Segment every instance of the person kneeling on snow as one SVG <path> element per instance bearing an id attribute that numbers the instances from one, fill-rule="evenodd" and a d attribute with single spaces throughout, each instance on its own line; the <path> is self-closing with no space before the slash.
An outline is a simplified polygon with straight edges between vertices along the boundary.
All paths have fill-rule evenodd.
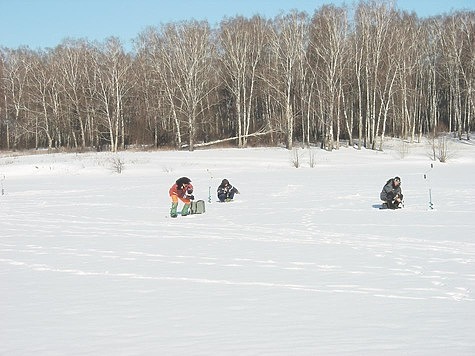
<path id="1" fill-rule="evenodd" d="M 387 208 L 391 209 L 395 209 L 399 208 L 401 203 L 402 203 L 403 197 L 402 191 L 400 185 L 402 180 L 398 177 L 396 177 L 388 180 L 384 186 L 380 194 L 380 198 L 383 202 L 383 208 L 386 203 Z"/>
<path id="2" fill-rule="evenodd" d="M 232 186 L 227 179 L 223 179 L 221 183 L 217 189 L 217 195 L 220 202 L 227 202 L 231 201 L 234 197 L 235 194 L 239 194 L 239 193 L 238 189 Z"/>
<path id="3" fill-rule="evenodd" d="M 185 177 L 180 177 L 175 183 L 169 190 L 169 194 L 172 200 L 172 206 L 170 212 L 170 216 L 175 219 L 177 216 L 178 198 L 184 203 L 184 205 L 180 215 L 185 216 L 189 214 L 189 209 L 191 200 L 194 200 L 194 196 L 192 195 L 193 191 L 193 187 L 189 178 Z"/>

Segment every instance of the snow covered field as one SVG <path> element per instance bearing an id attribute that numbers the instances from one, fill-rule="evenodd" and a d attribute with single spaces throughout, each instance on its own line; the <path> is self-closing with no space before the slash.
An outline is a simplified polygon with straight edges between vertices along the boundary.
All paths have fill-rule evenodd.
<path id="1" fill-rule="evenodd" d="M 4 193 L 0 198 L 0 355 L 475 355 L 475 144 L 466 141 L 450 143 L 452 156 L 446 164 L 431 161 L 427 144 L 412 144 L 404 155 L 397 140 L 391 148 L 382 152 L 345 148 L 332 152 L 312 150 L 317 166 L 309 167 L 310 150 L 300 150 L 300 168 L 292 167 L 290 151 L 275 148 L 215 149 L 191 152 L 142 152 L 16 155 L 0 153 L 0 179 Z M 195 187 L 195 198 L 207 200 L 210 185 L 213 199 L 205 214 L 170 219 L 168 189 L 179 176 L 190 176 Z M 388 178 L 401 176 L 406 208 L 394 211 L 379 209 L 379 192 Z M 216 203 L 215 188 L 225 177 L 241 191 L 233 203 Z M 125 165 L 122 174 L 115 173 L 113 167 L 118 158 Z M 429 210 L 429 188 L 435 209 Z"/>

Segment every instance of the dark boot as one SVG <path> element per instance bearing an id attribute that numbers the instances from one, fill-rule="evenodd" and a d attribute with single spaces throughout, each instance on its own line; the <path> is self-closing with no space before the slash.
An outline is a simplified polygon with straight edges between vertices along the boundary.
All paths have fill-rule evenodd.
<path id="1" fill-rule="evenodd" d="M 388 207 L 389 209 L 393 209 L 394 210 L 399 208 L 399 202 L 395 201 L 388 201 Z"/>

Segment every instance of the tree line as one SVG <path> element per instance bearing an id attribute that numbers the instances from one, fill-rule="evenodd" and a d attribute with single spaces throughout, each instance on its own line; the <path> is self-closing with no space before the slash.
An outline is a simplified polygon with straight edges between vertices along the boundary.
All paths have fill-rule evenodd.
<path id="1" fill-rule="evenodd" d="M 118 38 L 111 37 L 100 43 L 79 39 L 66 39 L 54 48 L 34 50 L 24 47 L 14 49 L 0 48 L 0 149 L 52 148 L 121 150 L 131 146 L 173 147 L 190 149 L 223 142 L 240 147 L 251 145 L 285 145 L 290 150 L 294 144 L 318 145 L 327 150 L 336 149 L 343 143 L 360 148 L 382 149 L 385 136 L 392 136 L 418 142 L 424 134 L 435 135 L 441 131 L 452 132 L 460 138 L 470 139 L 475 113 L 475 12 L 466 11 L 425 18 L 398 9 L 386 1 L 361 1 L 353 7 L 326 5 L 316 9 L 312 16 L 304 12 L 291 11 L 268 20 L 260 16 L 224 18 L 215 29 L 206 21 L 188 20 L 147 28 L 135 37 L 133 50 L 127 51 Z"/>

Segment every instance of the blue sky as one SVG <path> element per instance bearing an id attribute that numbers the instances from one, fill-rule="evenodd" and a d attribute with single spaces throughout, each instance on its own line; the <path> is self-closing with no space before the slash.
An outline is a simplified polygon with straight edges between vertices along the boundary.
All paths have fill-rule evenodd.
<path id="1" fill-rule="evenodd" d="M 53 47 L 66 38 L 86 38 L 92 41 L 101 41 L 110 36 L 119 37 L 127 47 L 136 36 L 147 27 L 169 22 L 191 19 L 208 20 L 211 25 L 218 24 L 223 18 L 238 15 L 249 17 L 256 14 L 271 18 L 277 15 L 282 11 L 286 12 L 292 9 L 297 9 L 311 14 L 322 5 L 330 3 L 342 5 L 345 1 L 311 0 L 177 0 L 173 1 L 159 0 L 0 0 L 0 46 L 11 48 L 27 46 L 33 49 Z M 463 9 L 475 11 L 475 0 L 399 0 L 396 7 L 409 11 L 415 11 L 421 18 Z M 353 5 L 353 0 L 345 2 Z"/>

